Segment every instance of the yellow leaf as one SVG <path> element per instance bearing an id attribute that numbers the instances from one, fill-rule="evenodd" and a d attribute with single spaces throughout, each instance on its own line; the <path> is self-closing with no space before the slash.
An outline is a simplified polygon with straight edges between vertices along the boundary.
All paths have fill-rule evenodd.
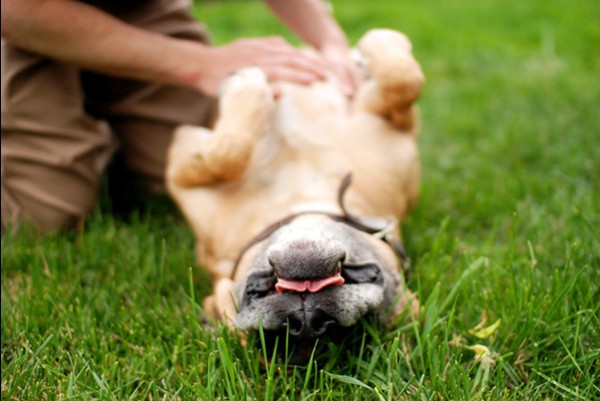
<path id="1" fill-rule="evenodd" d="M 498 355 L 485 346 L 480 344 L 477 344 L 466 348 L 476 353 L 475 354 L 475 362 L 480 362 L 484 369 L 495 366 L 496 362 L 495 359 Z"/>
<path id="2" fill-rule="evenodd" d="M 474 352 L 480 357 L 484 355 L 489 355 L 492 353 L 491 352 L 488 347 L 485 346 L 480 344 L 477 344 L 472 346 L 466 347 L 470 350 Z"/>
<path id="3" fill-rule="evenodd" d="M 494 333 L 501 323 L 501 319 L 498 319 L 496 322 L 489 326 L 485 328 L 483 328 L 479 330 L 470 330 L 469 333 L 480 339 L 485 339 L 489 337 Z"/>

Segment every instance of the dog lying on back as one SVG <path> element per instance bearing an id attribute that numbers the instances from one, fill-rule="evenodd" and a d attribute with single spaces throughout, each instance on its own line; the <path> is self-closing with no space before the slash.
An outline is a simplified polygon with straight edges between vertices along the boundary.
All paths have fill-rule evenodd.
<path id="1" fill-rule="evenodd" d="M 195 233 L 198 263 L 208 269 L 214 279 L 214 293 L 203 302 L 207 312 L 242 330 L 263 329 L 267 334 L 288 333 L 294 343 L 310 345 L 319 337 L 356 324 L 363 316 L 372 315 L 389 320 L 409 307 L 412 315 L 418 314 L 418 302 L 405 286 L 402 270 L 403 254 L 399 224 L 418 195 L 420 168 L 417 143 L 418 117 L 415 104 L 425 80 L 421 69 L 411 52 L 411 44 L 403 34 L 389 30 L 372 30 L 363 36 L 357 47 L 365 78 L 354 99 L 346 99 L 334 78 L 307 86 L 281 82 L 281 95 L 276 101 L 263 73 L 255 68 L 241 70 L 229 79 L 220 98 L 219 118 L 214 129 L 184 126 L 177 130 L 169 155 L 167 187 Z"/>

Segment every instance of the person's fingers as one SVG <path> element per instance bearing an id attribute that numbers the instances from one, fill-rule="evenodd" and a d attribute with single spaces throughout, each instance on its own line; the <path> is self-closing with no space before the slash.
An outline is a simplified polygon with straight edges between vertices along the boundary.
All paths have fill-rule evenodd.
<path id="1" fill-rule="evenodd" d="M 268 64 L 266 65 L 260 66 L 267 76 L 267 79 L 272 82 L 275 81 L 289 81 L 301 84 L 308 84 L 320 79 L 320 76 L 308 71 L 280 64 Z"/>
<path id="2" fill-rule="evenodd" d="M 323 52 L 322 54 L 324 58 L 329 64 L 330 68 L 338 78 L 344 92 L 348 97 L 352 97 L 357 90 L 361 82 L 361 74 L 356 65 L 350 56 L 348 51 L 344 49 L 330 49 Z"/>
<path id="3" fill-rule="evenodd" d="M 342 85 L 344 91 L 347 96 L 352 97 L 358 89 L 360 82 L 360 76 L 358 70 L 352 65 L 336 65 L 336 75 L 340 78 Z"/>
<path id="4" fill-rule="evenodd" d="M 272 41 L 278 43 L 265 43 L 268 41 L 262 41 L 254 43 L 244 50 L 249 53 L 245 56 L 239 58 L 243 60 L 243 65 L 255 65 L 263 69 L 267 74 L 271 80 L 290 80 L 301 83 L 307 83 L 317 80 L 325 79 L 328 68 L 328 64 L 320 57 L 305 53 L 297 49 L 286 43 L 280 43 L 275 39 Z"/>
<path id="5" fill-rule="evenodd" d="M 278 46 L 289 46 L 288 42 L 282 37 L 280 36 L 270 36 L 268 37 L 256 39 L 252 39 L 250 40 L 254 40 L 258 43 L 261 43 Z"/>
<path id="6" fill-rule="evenodd" d="M 274 65 L 294 69 L 313 76 L 316 79 L 323 79 L 326 77 L 327 65 L 321 60 L 315 57 L 310 57 L 298 52 L 294 52 L 287 54 L 278 54 L 265 60 L 265 62 Z"/>
<path id="7" fill-rule="evenodd" d="M 285 42 L 277 40 L 279 38 L 274 38 L 268 43 L 264 42 L 257 44 L 260 49 L 252 57 L 257 63 L 262 65 L 271 64 L 282 65 L 307 72 L 321 78 L 325 78 L 328 67 L 327 62 L 320 57 L 303 52 Z"/>

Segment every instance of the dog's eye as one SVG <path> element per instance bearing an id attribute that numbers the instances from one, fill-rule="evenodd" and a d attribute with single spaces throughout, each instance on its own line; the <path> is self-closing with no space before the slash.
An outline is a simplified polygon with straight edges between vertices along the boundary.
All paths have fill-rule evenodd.
<path id="1" fill-rule="evenodd" d="M 367 263 L 359 265 L 343 265 L 341 274 L 344 279 L 346 284 L 355 284 L 370 283 L 379 284 L 383 282 L 383 277 L 380 269 L 375 263 Z"/>
<path id="2" fill-rule="evenodd" d="M 263 272 L 265 273 L 256 273 L 249 276 L 247 282 L 245 289 L 244 296 L 244 302 L 248 301 L 265 296 L 274 289 L 276 278 L 273 273 Z"/>

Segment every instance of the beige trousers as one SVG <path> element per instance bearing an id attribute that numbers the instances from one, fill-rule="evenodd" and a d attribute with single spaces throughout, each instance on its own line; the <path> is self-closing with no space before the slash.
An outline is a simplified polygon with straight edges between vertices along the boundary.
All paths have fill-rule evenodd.
<path id="1" fill-rule="evenodd" d="M 192 90 L 110 77 L 88 72 L 12 47 L 3 41 L 1 51 L 1 208 L 3 233 L 7 225 L 29 220 L 44 230 L 74 227 L 93 207 L 97 197 L 102 172 L 116 148 L 122 149 L 127 167 L 142 176 L 154 187 L 162 187 L 166 153 L 174 127 L 180 124 L 206 125 L 214 107 L 213 101 Z M 131 24 L 167 35 L 206 42 L 207 38 L 203 28 L 190 15 L 185 1 L 157 0 L 140 2 L 141 6 L 115 16 Z"/>

